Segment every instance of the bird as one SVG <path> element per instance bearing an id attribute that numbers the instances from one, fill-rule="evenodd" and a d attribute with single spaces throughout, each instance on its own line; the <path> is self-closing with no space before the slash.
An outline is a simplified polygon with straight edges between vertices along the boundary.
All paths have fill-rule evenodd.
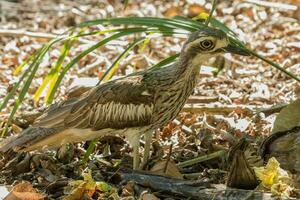
<path id="1" fill-rule="evenodd" d="M 145 142 L 143 163 L 149 159 L 151 141 L 153 132 L 157 129 L 162 127 L 176 117 L 195 88 L 200 70 L 201 65 L 209 59 L 220 54 L 229 53 L 237 54 L 245 56 L 249 55 L 248 51 L 244 48 L 231 43 L 228 35 L 220 29 L 210 27 L 206 27 L 191 33 L 182 47 L 178 60 L 172 65 L 160 68 L 150 68 L 143 71 L 133 73 L 123 77 L 103 83 L 94 87 L 79 97 L 75 97 L 70 99 L 53 104 L 28 128 L 18 135 L 9 137 L 0 143 L 0 152 L 6 152 L 10 150 L 17 151 L 25 151 L 42 150 L 46 148 L 57 147 L 63 144 L 87 141 L 109 135 L 114 135 L 125 136 L 133 150 L 133 169 L 139 169 L 140 165 L 139 149 L 141 137 L 144 135 Z"/>

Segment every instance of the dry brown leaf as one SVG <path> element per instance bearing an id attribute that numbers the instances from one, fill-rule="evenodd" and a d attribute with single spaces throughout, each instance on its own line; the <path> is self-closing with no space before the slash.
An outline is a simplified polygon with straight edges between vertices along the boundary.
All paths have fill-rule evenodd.
<path id="1" fill-rule="evenodd" d="M 19 65 L 19 64 L 18 60 L 16 56 L 12 57 L 6 56 L 8 57 L 6 57 L 2 59 L 2 63 L 9 66 L 15 66 Z"/>
<path id="2" fill-rule="evenodd" d="M 22 132 L 23 129 L 17 125 L 16 124 L 12 124 L 12 129 L 14 133 L 18 133 Z"/>
<path id="3" fill-rule="evenodd" d="M 159 198 L 158 198 L 154 195 L 149 193 L 145 193 L 143 194 L 142 194 L 140 199 L 143 200 L 159 200 Z"/>
<path id="4" fill-rule="evenodd" d="M 190 119 L 185 120 L 184 123 L 186 126 L 190 126 L 194 124 L 198 121 L 198 116 L 197 115 L 193 115 Z"/>
<path id="5" fill-rule="evenodd" d="M 174 6 L 169 8 L 164 12 L 164 16 L 169 17 L 173 17 L 179 15 L 181 12 L 179 7 L 174 7 Z"/>
<path id="6" fill-rule="evenodd" d="M 254 18 L 254 14 L 252 9 L 245 9 L 244 13 L 251 19 L 253 20 Z"/>
<path id="7" fill-rule="evenodd" d="M 201 13 L 203 12 L 207 12 L 207 10 L 202 6 L 197 4 L 193 4 L 189 6 L 188 11 L 188 17 L 192 18 L 197 16 Z"/>
<path id="8" fill-rule="evenodd" d="M 183 176 L 180 172 L 178 168 L 173 160 L 163 160 L 158 162 L 151 168 L 151 170 L 150 171 L 155 174 L 160 175 L 176 178 L 181 179 L 183 178 Z"/>
<path id="9" fill-rule="evenodd" d="M 78 200 L 82 199 L 86 192 L 86 185 L 89 183 L 85 182 L 83 182 L 79 185 L 73 190 L 72 191 L 70 194 L 63 198 L 63 200 Z"/>
<path id="10" fill-rule="evenodd" d="M 164 127 L 162 131 L 161 136 L 163 139 L 166 138 L 170 138 L 173 132 L 174 131 L 172 131 L 174 127 L 172 123 L 170 123 Z"/>
<path id="11" fill-rule="evenodd" d="M 7 200 L 41 200 L 45 199 L 45 196 L 41 194 L 35 189 L 32 186 L 29 182 L 22 182 L 13 187 L 13 188 L 9 195 L 4 199 Z"/>
<path id="12" fill-rule="evenodd" d="M 100 81 L 103 77 L 105 73 L 105 71 L 99 71 L 97 75 L 97 76 Z"/>

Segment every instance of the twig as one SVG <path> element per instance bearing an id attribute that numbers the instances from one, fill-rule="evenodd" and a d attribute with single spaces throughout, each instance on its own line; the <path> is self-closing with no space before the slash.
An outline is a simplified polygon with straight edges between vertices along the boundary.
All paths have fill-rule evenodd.
<path id="1" fill-rule="evenodd" d="M 280 112 L 280 111 L 288 105 L 287 103 L 283 103 L 281 104 L 275 105 L 268 108 L 263 108 L 257 109 L 257 113 L 264 113 L 266 117 L 267 116 L 272 115 L 272 114 Z"/>
<path id="2" fill-rule="evenodd" d="M 203 123 L 204 127 L 215 132 L 217 132 L 221 134 L 222 138 L 223 139 L 227 141 L 231 144 L 235 144 L 237 141 L 237 139 L 231 134 L 224 130 L 220 129 L 218 129 L 208 124 L 206 120 L 206 115 L 204 115 Z"/>
<path id="3" fill-rule="evenodd" d="M 106 58 L 102 57 L 99 57 L 96 61 L 88 65 L 87 65 L 83 68 L 78 70 L 78 74 L 82 74 L 90 70 L 93 70 L 95 68 L 100 68 L 99 66 L 103 63 L 107 62 L 106 61 Z"/>
<path id="4" fill-rule="evenodd" d="M 168 156 L 167 157 L 167 161 L 164 168 L 163 173 L 166 173 L 168 167 L 169 161 L 170 161 L 173 148 L 173 143 L 171 143 L 169 150 Z"/>
<path id="5" fill-rule="evenodd" d="M 49 39 L 49 40 L 57 37 L 58 35 L 46 33 L 36 32 L 27 31 L 23 30 L 6 30 L 0 29 L 0 36 L 6 36 L 21 37 L 26 36 L 36 38 L 42 38 Z"/>
<path id="6" fill-rule="evenodd" d="M 175 119 L 174 118 L 173 123 L 177 124 L 175 125 L 180 125 L 184 133 L 185 132 L 187 134 L 192 134 L 193 132 L 193 130 L 180 122 L 179 120 Z"/>
<path id="7" fill-rule="evenodd" d="M 190 96 L 187 101 L 188 104 L 205 103 L 217 102 L 219 98 L 218 96 L 198 96 L 192 95 L 194 96 Z"/>
<path id="8" fill-rule="evenodd" d="M 243 0 L 249 3 L 255 4 L 261 6 L 275 8 L 283 9 L 288 10 L 295 10 L 293 11 L 297 10 L 297 6 L 288 4 L 272 2 L 267 1 L 255 0 Z"/>
<path id="9" fill-rule="evenodd" d="M 181 174 L 187 179 L 195 179 L 204 174 L 202 173 L 204 172 L 195 172 L 197 173 L 193 173 Z M 209 170 L 214 170 L 221 174 L 227 174 L 228 172 L 223 170 L 217 169 L 211 169 Z"/>
<path id="10" fill-rule="evenodd" d="M 193 159 L 178 163 L 177 166 L 181 168 L 189 166 L 205 161 L 210 160 L 215 158 L 220 157 L 225 155 L 225 151 L 223 150 L 221 150 L 210 154 L 198 157 Z"/>
<path id="11" fill-rule="evenodd" d="M 182 112 L 188 112 L 200 114 L 203 113 L 221 113 L 228 114 L 237 110 L 242 111 L 247 115 L 253 115 L 259 113 L 263 113 L 267 115 L 269 115 L 278 112 L 288 104 L 284 104 L 272 105 L 262 107 L 251 105 L 211 105 L 195 103 L 196 104 L 185 104 L 184 109 L 183 107 Z"/>
<path id="12" fill-rule="evenodd" d="M 184 112 L 201 113 L 225 113 L 227 114 L 239 109 L 243 110 L 244 112 L 249 114 L 253 114 L 258 107 L 257 106 L 245 105 L 221 105 L 223 106 L 217 105 L 198 104 L 186 104 L 183 109 L 182 111 Z"/>

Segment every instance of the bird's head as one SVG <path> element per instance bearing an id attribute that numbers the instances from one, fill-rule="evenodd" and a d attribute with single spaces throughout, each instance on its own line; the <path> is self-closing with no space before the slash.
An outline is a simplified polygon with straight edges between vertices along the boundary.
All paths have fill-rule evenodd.
<path id="1" fill-rule="evenodd" d="M 183 48 L 182 55 L 190 60 L 195 64 L 200 64 L 204 61 L 208 60 L 210 58 L 223 53 L 231 53 L 246 56 L 250 54 L 243 49 L 230 43 L 229 39 L 225 32 L 217 29 L 211 28 L 206 28 L 195 32 L 190 35 L 188 39 Z"/>

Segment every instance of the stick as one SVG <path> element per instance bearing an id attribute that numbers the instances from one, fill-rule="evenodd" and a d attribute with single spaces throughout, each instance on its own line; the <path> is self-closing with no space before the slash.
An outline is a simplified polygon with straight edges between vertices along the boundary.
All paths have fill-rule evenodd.
<path id="1" fill-rule="evenodd" d="M 2 36 L 21 37 L 26 36 L 34 38 L 41 38 L 50 40 L 55 38 L 60 35 L 55 34 L 45 33 L 38 32 L 34 32 L 23 30 L 8 30 L 0 29 L 0 36 Z M 82 38 L 79 38 L 78 41 L 85 44 L 94 44 L 94 42 L 89 41 Z"/>
<path id="2" fill-rule="evenodd" d="M 37 32 L 34 32 L 22 30 L 6 30 L 0 29 L 0 36 L 4 36 L 21 37 L 26 36 L 36 38 L 42 38 L 49 39 L 49 40 L 57 37 L 57 35 L 53 34 Z"/>
<path id="3" fill-rule="evenodd" d="M 178 163 L 177 166 L 181 168 L 189 166 L 205 161 L 210 160 L 215 158 L 220 157 L 225 155 L 225 151 L 223 150 L 221 150 L 210 154 L 198 157 L 193 159 Z"/>
<path id="4" fill-rule="evenodd" d="M 283 9 L 288 10 L 293 10 L 293 11 L 297 10 L 297 6 L 288 4 L 280 3 L 266 1 L 256 0 L 245 0 L 246 2 L 255 4 L 261 6 L 275 8 Z"/>
<path id="5" fill-rule="evenodd" d="M 219 98 L 218 96 L 213 96 L 209 97 L 205 96 L 190 96 L 187 101 L 186 103 L 190 104 L 201 103 L 205 103 L 218 102 Z"/>
<path id="6" fill-rule="evenodd" d="M 223 106 L 218 105 L 192 104 L 185 104 L 184 108 L 182 110 L 183 112 L 202 113 L 223 113 L 227 114 L 232 112 L 236 110 L 236 109 L 240 109 L 244 111 L 249 114 L 253 114 L 258 107 L 254 106 L 244 105 L 221 105 Z"/>
<path id="7" fill-rule="evenodd" d="M 287 106 L 287 104 L 283 104 L 273 105 L 262 107 L 251 105 L 222 105 L 202 104 L 197 103 L 193 104 L 185 104 L 184 109 L 183 107 L 182 112 L 188 112 L 200 114 L 205 113 L 221 113 L 228 114 L 237 110 L 242 110 L 245 114 L 249 115 L 253 115 L 259 113 L 263 113 L 267 115 L 267 116 L 275 113 L 280 112 L 280 110 Z"/>

